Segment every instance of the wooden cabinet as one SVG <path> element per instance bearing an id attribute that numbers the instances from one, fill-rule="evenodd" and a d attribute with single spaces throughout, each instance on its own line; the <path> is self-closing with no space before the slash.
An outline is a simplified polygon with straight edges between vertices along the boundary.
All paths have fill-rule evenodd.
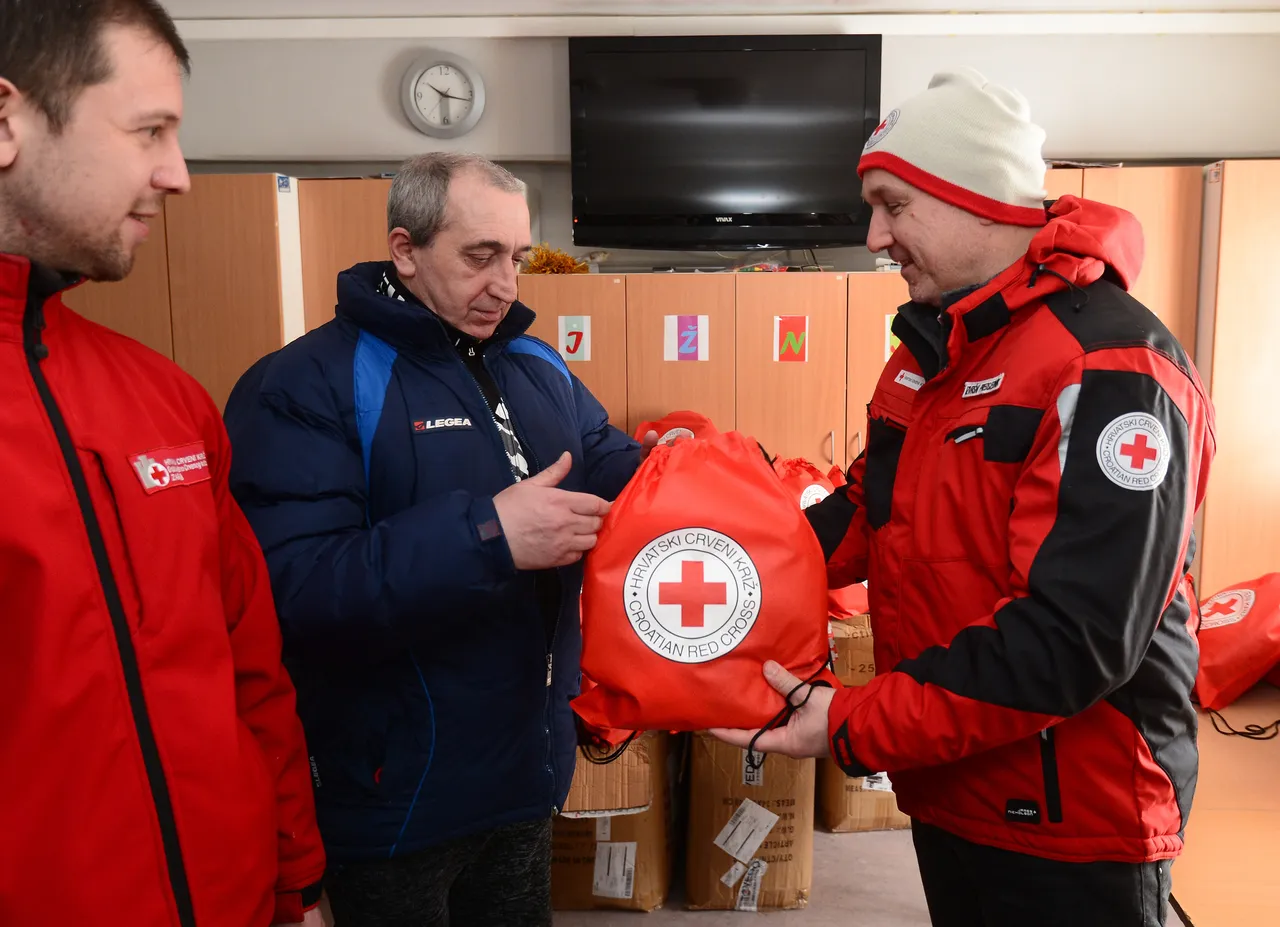
<path id="1" fill-rule="evenodd" d="M 298 198 L 302 255 L 305 316 L 305 330 L 310 331 L 333 318 L 336 301 L 336 276 L 359 262 L 388 260 L 387 200 L 391 185 L 390 179 L 307 179 L 298 182 Z"/>
<path id="2" fill-rule="evenodd" d="M 734 274 L 632 274 L 625 277 L 627 297 L 627 379 L 628 431 L 633 431 L 643 421 L 654 420 L 676 410 L 695 410 L 709 417 L 721 432 L 736 429 L 735 307 L 736 287 Z"/>
<path id="3" fill-rule="evenodd" d="M 608 411 L 611 424 L 628 431 L 627 373 L 627 299 L 625 278 L 620 275 L 545 275 L 529 274 L 519 276 L 519 298 L 538 315 L 529 333 L 556 347 L 570 369 Z"/>
<path id="4" fill-rule="evenodd" d="M 890 326 L 899 306 L 909 301 L 907 285 L 898 272 L 852 273 L 848 278 L 847 407 L 847 439 L 845 443 L 845 465 L 851 464 L 865 446 L 868 408 L 876 384 L 891 353 Z"/>
<path id="5" fill-rule="evenodd" d="M 1190 356 L 1194 356 L 1195 347 L 1203 191 L 1203 169 L 1197 166 L 1090 169 L 1084 172 L 1084 198 L 1123 208 L 1132 213 L 1142 226 L 1145 245 L 1142 269 L 1130 292 L 1162 320 Z"/>
<path id="6" fill-rule="evenodd" d="M 1204 510 L 1199 590 L 1207 596 L 1229 585 L 1280 570 L 1280 416 L 1271 405 L 1280 394 L 1280 306 L 1277 302 L 1274 263 L 1280 251 L 1280 161 L 1229 161 L 1209 167 L 1205 187 L 1205 228 L 1197 366 L 1210 389 L 1216 412 L 1217 451 Z"/>
<path id="7" fill-rule="evenodd" d="M 221 409 L 240 376 L 256 361 L 303 332 L 301 255 L 296 187 L 292 179 L 272 174 L 193 176 L 191 193 L 170 199 L 167 206 L 169 277 L 172 311 L 174 359 L 207 389 Z"/>
<path id="8" fill-rule="evenodd" d="M 1045 186 L 1048 200 L 1054 200 L 1066 195 L 1082 196 L 1084 181 L 1084 169 L 1057 168 L 1046 171 Z"/>
<path id="9" fill-rule="evenodd" d="M 846 275 L 842 273 L 745 273 L 736 275 L 736 413 L 738 430 L 757 439 L 772 456 L 802 457 L 824 468 L 844 460 L 845 427 Z"/>
<path id="10" fill-rule="evenodd" d="M 151 222 L 149 239 L 138 248 L 132 272 L 124 281 L 110 283 L 88 282 L 68 291 L 64 298 L 65 303 L 83 316 L 136 340 L 169 358 L 173 359 L 173 346 L 165 215 L 164 210 Z"/>

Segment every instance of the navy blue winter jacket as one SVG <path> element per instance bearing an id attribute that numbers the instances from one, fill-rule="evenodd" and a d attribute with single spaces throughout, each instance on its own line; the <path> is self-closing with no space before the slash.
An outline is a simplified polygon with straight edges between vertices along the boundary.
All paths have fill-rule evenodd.
<path id="1" fill-rule="evenodd" d="M 225 415 L 233 445 L 232 489 L 265 550 L 283 633 L 285 662 L 294 680 L 310 751 L 320 827 L 331 860 L 337 863 L 403 854 L 503 825 L 548 817 L 565 801 L 574 766 L 575 731 L 569 702 L 579 691 L 581 565 L 558 569 L 559 609 L 550 644 L 533 574 L 515 570 L 492 499 L 515 480 L 485 399 L 434 314 L 376 292 L 383 264 L 360 264 L 339 276 L 337 318 L 255 364 L 236 385 Z M 639 445 L 608 424 L 606 412 L 548 345 L 524 334 L 535 315 L 517 302 L 485 347 L 484 360 L 508 405 L 532 473 L 546 468 L 568 449 L 574 468 L 561 487 L 614 499 L 639 466 Z"/>

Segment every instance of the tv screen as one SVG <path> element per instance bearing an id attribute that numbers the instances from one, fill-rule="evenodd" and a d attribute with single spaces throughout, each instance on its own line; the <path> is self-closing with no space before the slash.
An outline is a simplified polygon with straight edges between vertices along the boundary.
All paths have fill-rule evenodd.
<path id="1" fill-rule="evenodd" d="M 570 38 L 572 171 L 574 242 L 579 245 L 671 249 L 807 248 L 865 243 L 870 214 L 862 202 L 856 165 L 864 144 L 879 122 L 881 37 L 823 35 L 611 38 Z"/>

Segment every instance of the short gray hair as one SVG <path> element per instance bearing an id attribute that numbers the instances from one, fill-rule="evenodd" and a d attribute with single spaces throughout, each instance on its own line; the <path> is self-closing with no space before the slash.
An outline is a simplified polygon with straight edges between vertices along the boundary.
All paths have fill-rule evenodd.
<path id="1" fill-rule="evenodd" d="M 469 170 L 477 172 L 491 186 L 504 192 L 525 194 L 526 184 L 505 168 L 477 154 L 434 152 L 409 158 L 401 166 L 392 183 L 387 206 L 388 232 L 398 228 L 407 229 L 414 247 L 427 246 L 444 227 L 450 182 L 458 173 Z"/>

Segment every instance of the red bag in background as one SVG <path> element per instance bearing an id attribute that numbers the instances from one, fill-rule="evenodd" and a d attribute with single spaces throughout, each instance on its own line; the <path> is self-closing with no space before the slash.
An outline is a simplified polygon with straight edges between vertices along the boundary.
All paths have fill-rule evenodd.
<path id="1" fill-rule="evenodd" d="M 828 609 L 830 618 L 838 620 L 848 620 L 856 616 L 869 614 L 869 605 L 868 590 L 864 584 L 859 583 L 840 589 L 829 590 L 829 598 Z"/>
<path id="2" fill-rule="evenodd" d="M 784 484 L 798 501 L 802 510 L 825 499 L 836 488 L 829 476 L 824 476 L 816 466 L 801 458 L 779 459 L 774 462 L 774 468 Z M 846 620 L 855 616 L 867 614 L 869 605 L 865 585 L 856 584 L 842 589 L 829 590 L 828 613 L 831 618 Z M 832 472 L 840 475 L 841 481 L 840 485 L 844 485 L 843 475 L 837 466 Z"/>
<path id="3" fill-rule="evenodd" d="M 818 678 L 836 684 L 824 667 L 828 657 L 825 566 L 818 541 L 790 493 L 784 488 L 752 440 L 735 431 L 655 449 L 614 504 L 586 562 L 582 604 L 582 669 L 597 685 L 574 701 L 574 710 L 593 729 L 697 731 L 712 727 L 759 728 L 769 723 L 785 706 L 784 698 L 763 679 L 762 664 L 774 659 L 802 679 Z"/>
<path id="4" fill-rule="evenodd" d="M 773 464 L 774 469 L 784 486 L 790 490 L 802 510 L 824 499 L 834 491 L 834 487 L 829 479 L 815 466 L 803 458 L 777 458 Z"/>
<path id="5" fill-rule="evenodd" d="M 829 471 L 827 477 L 832 484 L 833 488 L 839 488 L 847 485 L 847 477 L 845 471 L 838 465 L 833 465 Z"/>
<path id="6" fill-rule="evenodd" d="M 1269 683 L 1280 688 L 1280 664 L 1277 665 L 1268 675 L 1266 679 Z"/>
<path id="7" fill-rule="evenodd" d="M 1201 623 L 1197 635 L 1201 651 L 1196 691 L 1201 704 L 1207 708 L 1218 710 L 1230 704 L 1258 682 L 1280 662 L 1280 573 L 1272 573 L 1253 581 L 1232 586 L 1206 599 L 1200 606 Z"/>
<path id="8" fill-rule="evenodd" d="M 660 445 L 669 445 L 681 438 L 704 438 L 719 434 L 718 430 L 709 418 L 699 413 L 685 410 L 672 412 L 658 421 L 641 423 L 635 433 L 635 440 L 642 441 L 645 434 L 652 430 L 658 432 Z"/>

